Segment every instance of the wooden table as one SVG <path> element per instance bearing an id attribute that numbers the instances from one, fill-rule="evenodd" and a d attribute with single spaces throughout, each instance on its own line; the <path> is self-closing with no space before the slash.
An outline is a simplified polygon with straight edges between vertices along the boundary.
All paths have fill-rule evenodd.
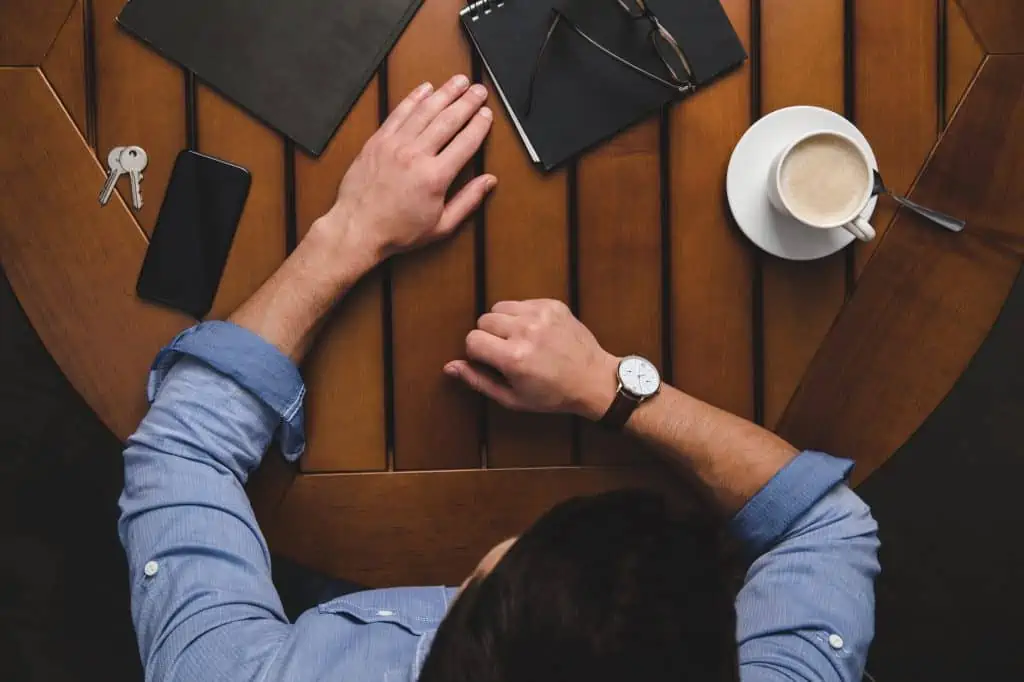
<path id="1" fill-rule="evenodd" d="M 274 550 L 328 571 L 373 584 L 458 580 L 491 542 L 518 531 L 558 498 L 654 479 L 633 446 L 566 418 L 514 415 L 488 405 L 441 376 L 443 362 L 461 356 L 463 339 L 479 313 L 501 298 L 552 297 L 568 301 L 611 352 L 648 355 L 681 389 L 776 429 L 798 444 L 857 459 L 857 481 L 882 464 L 943 398 L 991 327 L 1024 255 L 1024 55 L 1024 11 L 1016 0 L 753 0 L 722 1 L 752 58 L 747 65 L 702 94 L 623 134 L 561 172 L 541 176 L 531 165 L 502 113 L 476 166 L 502 178 L 484 213 L 448 243 L 396 260 L 371 275 L 338 308 L 306 366 L 309 449 L 296 472 L 271 457 L 250 490 Z M 176 152 L 187 145 L 249 167 L 254 183 L 211 317 L 226 316 L 276 268 L 313 219 L 330 206 L 343 171 L 392 104 L 424 79 L 438 83 L 455 72 L 480 73 L 455 20 L 462 0 L 428 0 L 323 156 L 314 161 L 236 107 L 119 31 L 113 21 L 124 0 L 8 0 L 0 6 L 0 64 L 0 91 L 4 109 L 0 138 L 0 260 L 25 310 L 69 380 L 117 435 L 126 438 L 144 413 L 143 381 L 156 349 L 192 320 L 136 300 L 134 284 Z M 880 203 L 877 240 L 814 263 L 787 263 L 757 252 L 732 224 L 723 195 L 724 169 L 737 138 L 760 115 L 792 104 L 816 104 L 847 114 L 871 140 L 890 186 L 971 221 L 967 232 L 953 236 Z M 107 149 L 137 143 L 149 151 L 144 209 L 133 214 L 119 197 L 104 209 L 96 203 Z"/>

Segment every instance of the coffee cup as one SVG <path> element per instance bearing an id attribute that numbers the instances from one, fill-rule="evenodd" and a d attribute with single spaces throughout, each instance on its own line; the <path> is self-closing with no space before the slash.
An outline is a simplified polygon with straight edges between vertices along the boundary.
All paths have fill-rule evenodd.
<path id="1" fill-rule="evenodd" d="M 768 186 L 768 198 L 775 209 L 810 228 L 819 229 L 844 228 L 862 241 L 871 241 L 875 236 L 875 230 L 861 215 L 873 195 L 874 181 L 872 165 L 863 149 L 851 138 L 838 132 L 818 130 L 802 136 L 787 146 L 771 164 Z"/>

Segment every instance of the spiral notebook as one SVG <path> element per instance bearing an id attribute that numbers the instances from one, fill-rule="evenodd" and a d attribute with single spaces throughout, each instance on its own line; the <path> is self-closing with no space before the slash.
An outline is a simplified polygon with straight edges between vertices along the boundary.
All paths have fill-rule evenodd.
<path id="1" fill-rule="evenodd" d="M 564 24 L 555 29 L 535 78 L 532 104 L 528 114 L 526 105 L 533 66 L 553 20 L 552 7 L 556 5 L 569 19 L 609 50 L 653 74 L 666 74 L 665 66 L 650 41 L 651 24 L 645 19 L 635 20 L 614 0 L 479 0 L 460 11 L 461 20 L 533 162 L 549 171 L 621 131 L 659 112 L 663 106 L 684 95 L 636 73 L 604 54 Z M 742 64 L 747 55 L 719 0 L 645 0 L 648 7 L 677 41 L 690 64 L 697 87 L 685 96 L 697 96 L 710 82 Z"/>

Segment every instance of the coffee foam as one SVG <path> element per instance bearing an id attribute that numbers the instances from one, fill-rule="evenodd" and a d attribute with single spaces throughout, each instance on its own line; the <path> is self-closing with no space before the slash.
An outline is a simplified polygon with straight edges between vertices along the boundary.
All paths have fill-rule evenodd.
<path id="1" fill-rule="evenodd" d="M 830 225 L 849 219 L 863 202 L 869 189 L 867 185 L 869 170 L 861 154 L 845 139 L 828 135 L 818 135 L 804 140 L 792 149 L 782 166 L 780 176 L 782 193 L 791 212 L 802 221 L 817 225 Z"/>

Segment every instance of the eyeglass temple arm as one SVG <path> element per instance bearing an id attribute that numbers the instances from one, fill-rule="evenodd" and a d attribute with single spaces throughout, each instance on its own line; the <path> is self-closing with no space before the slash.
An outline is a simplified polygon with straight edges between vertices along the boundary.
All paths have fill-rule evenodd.
<path id="1" fill-rule="evenodd" d="M 552 12 L 554 17 L 539 51 L 530 75 L 527 98 L 525 105 L 525 114 L 528 115 L 532 109 L 533 97 L 536 79 L 540 68 L 541 62 L 555 30 L 562 17 L 561 13 L 553 9 Z"/>
<path id="2" fill-rule="evenodd" d="M 681 92 L 686 92 L 693 88 L 691 83 L 681 84 L 673 83 L 643 69 L 616 54 L 599 43 L 571 21 L 566 21 L 572 28 L 576 32 L 593 46 L 622 65 L 643 76 L 656 81 L 669 88 Z"/>

